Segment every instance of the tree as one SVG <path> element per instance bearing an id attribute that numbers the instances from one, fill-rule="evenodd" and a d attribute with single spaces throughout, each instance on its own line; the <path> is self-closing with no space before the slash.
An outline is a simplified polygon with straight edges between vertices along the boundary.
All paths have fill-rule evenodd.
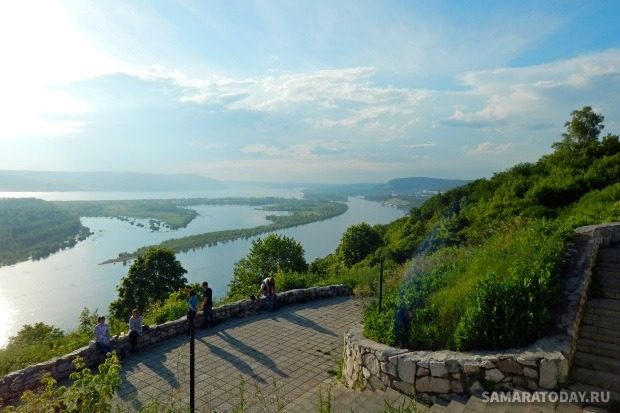
<path id="1" fill-rule="evenodd" d="M 365 222 L 356 225 L 350 226 L 343 234 L 338 248 L 338 252 L 345 264 L 349 267 L 359 262 L 383 245 L 383 241 L 381 236 L 378 231 Z"/>
<path id="2" fill-rule="evenodd" d="M 585 106 L 580 110 L 571 111 L 571 119 L 565 123 L 566 132 L 562 134 L 563 140 L 555 143 L 551 146 L 557 150 L 562 150 L 577 151 L 585 149 L 592 144 L 597 142 L 598 137 L 604 126 L 602 123 L 605 120 L 603 115 L 593 112 L 591 106 Z"/>
<path id="3" fill-rule="evenodd" d="M 230 296 L 243 296 L 256 293 L 262 279 L 275 274 L 279 270 L 286 272 L 306 272 L 307 264 L 304 257 L 305 252 L 301 244 L 295 239 L 279 234 L 271 234 L 263 238 L 259 238 L 253 241 L 248 256 L 235 263 L 233 279 L 229 284 Z"/>
<path id="4" fill-rule="evenodd" d="M 174 252 L 170 249 L 159 247 L 151 247 L 138 257 L 131 266 L 126 276 L 121 279 L 121 283 L 117 288 L 119 295 L 118 299 L 110 304 L 110 312 L 114 318 L 121 319 L 127 318 L 133 308 L 139 308 L 142 312 L 152 303 L 164 301 L 173 291 L 184 287 L 187 281 L 183 274 L 188 273 L 176 258 Z"/>

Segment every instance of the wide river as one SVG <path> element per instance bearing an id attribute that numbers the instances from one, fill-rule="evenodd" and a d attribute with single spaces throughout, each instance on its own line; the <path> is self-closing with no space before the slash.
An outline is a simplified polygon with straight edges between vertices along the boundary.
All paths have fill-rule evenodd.
<path id="1" fill-rule="evenodd" d="M 141 227 L 112 218 L 82 218 L 82 223 L 95 234 L 70 249 L 60 251 L 42 260 L 22 262 L 11 266 L 0 267 L 0 347 L 6 345 L 9 336 L 15 335 L 23 325 L 41 321 L 67 330 L 77 327 L 80 311 L 85 307 L 105 315 L 110 302 L 116 298 L 116 286 L 129 268 L 121 263 L 100 265 L 103 260 L 116 257 L 119 252 L 132 251 L 142 246 L 158 243 L 166 239 L 217 230 L 252 227 L 267 223 L 265 215 L 274 213 L 259 210 L 249 206 L 194 206 L 200 215 L 184 229 L 152 232 L 147 226 Z M 347 227 L 364 221 L 370 224 L 387 223 L 404 215 L 403 211 L 359 198 L 349 198 L 347 212 L 332 219 L 278 231 L 297 240 L 303 245 L 308 262 L 333 252 Z M 188 282 L 208 281 L 217 297 L 225 296 L 236 262 L 248 253 L 252 239 L 237 240 L 176 255 L 187 272 Z M 238 188 L 233 190 L 203 193 L 85 193 L 0 193 L 0 197 L 14 197 L 33 196 L 47 200 L 179 198 L 191 197 L 264 196 L 302 197 L 298 190 L 266 188 Z"/>

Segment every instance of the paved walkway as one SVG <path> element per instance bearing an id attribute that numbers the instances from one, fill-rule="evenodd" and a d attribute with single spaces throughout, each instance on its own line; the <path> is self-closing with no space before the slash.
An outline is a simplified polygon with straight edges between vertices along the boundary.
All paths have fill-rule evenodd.
<path id="1" fill-rule="evenodd" d="M 343 333 L 352 325 L 361 320 L 362 302 L 350 297 L 338 297 L 284 307 L 273 313 L 261 313 L 248 318 L 228 320 L 209 330 L 197 330 L 195 344 L 196 412 L 230 412 L 240 405 L 240 388 L 244 387 L 244 398 L 249 412 L 273 412 L 288 411 L 302 400 L 311 400 L 311 393 L 316 392 L 316 405 L 319 400 L 317 388 L 339 369 L 337 364 L 342 352 Z M 178 407 L 189 406 L 189 339 L 182 335 L 160 343 L 131 356 L 123 361 L 123 382 L 117 394 L 119 400 L 134 408 L 139 408 L 155 401 Z M 306 407 L 314 403 L 305 402 Z"/>

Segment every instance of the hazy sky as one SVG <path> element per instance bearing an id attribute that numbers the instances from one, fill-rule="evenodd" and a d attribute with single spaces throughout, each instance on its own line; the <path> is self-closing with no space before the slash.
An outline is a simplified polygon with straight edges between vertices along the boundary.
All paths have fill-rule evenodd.
<path id="1" fill-rule="evenodd" d="M 560 136 L 570 112 L 588 104 L 605 115 L 606 132 L 620 133 L 620 1 L 608 1 L 318 1 L 86 1 L 0 1 L 0 169 L 68 170 L 89 171 L 99 170 L 199 174 L 223 180 L 307 181 L 321 182 L 384 181 L 394 177 L 421 176 L 472 178 L 491 175 L 517 163 L 539 159 Z"/>

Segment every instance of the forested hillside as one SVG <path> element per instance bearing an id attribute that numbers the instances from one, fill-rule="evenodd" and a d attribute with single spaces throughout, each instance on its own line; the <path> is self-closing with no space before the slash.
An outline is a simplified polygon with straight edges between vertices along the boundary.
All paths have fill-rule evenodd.
<path id="1" fill-rule="evenodd" d="M 88 229 L 82 226 L 78 217 L 60 209 L 50 203 L 37 199 L 0 199 L 0 265 L 8 265 L 31 258 L 35 259 L 44 257 L 60 249 L 73 246 L 79 239 L 88 235 Z"/>

